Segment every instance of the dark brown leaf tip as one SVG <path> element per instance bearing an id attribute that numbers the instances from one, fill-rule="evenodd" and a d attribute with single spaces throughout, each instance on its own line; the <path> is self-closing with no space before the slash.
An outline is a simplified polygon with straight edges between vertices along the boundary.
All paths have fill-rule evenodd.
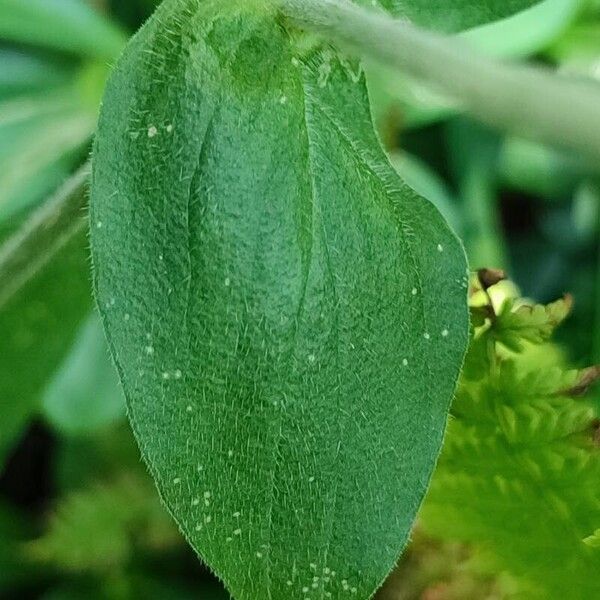
<path id="1" fill-rule="evenodd" d="M 566 389 L 560 391 L 558 394 L 571 397 L 580 397 L 585 395 L 591 386 L 595 384 L 600 378 L 600 365 L 596 365 L 581 370 L 578 374 L 577 378 L 573 385 Z"/>
<path id="2" fill-rule="evenodd" d="M 500 269 L 486 268 L 482 268 L 477 271 L 477 276 L 480 283 L 483 289 L 486 290 L 507 278 L 505 271 Z"/>

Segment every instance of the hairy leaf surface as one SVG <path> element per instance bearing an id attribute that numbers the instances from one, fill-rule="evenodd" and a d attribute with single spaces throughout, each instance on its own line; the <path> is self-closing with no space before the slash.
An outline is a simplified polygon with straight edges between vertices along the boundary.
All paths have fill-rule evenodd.
<path id="1" fill-rule="evenodd" d="M 128 47 L 108 86 L 95 147 L 91 219 L 96 292 L 111 348 L 120 372 L 137 438 L 164 500 L 190 542 L 238 599 L 368 598 L 390 570 L 406 542 L 440 448 L 446 417 L 467 340 L 466 265 L 463 250 L 434 207 L 405 186 L 389 165 L 374 134 L 361 71 L 329 50 L 309 48 L 266 10 L 192 0 L 166 2 Z"/>

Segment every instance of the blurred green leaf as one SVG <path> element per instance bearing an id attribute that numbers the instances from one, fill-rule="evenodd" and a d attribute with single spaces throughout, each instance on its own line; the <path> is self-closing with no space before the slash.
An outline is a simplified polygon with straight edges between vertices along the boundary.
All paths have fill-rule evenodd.
<path id="1" fill-rule="evenodd" d="M 597 63 L 600 53 L 600 17 L 599 20 L 583 22 L 578 23 L 569 29 L 548 51 L 548 55 L 552 57 L 559 63 L 566 63 L 573 66 L 586 64 L 592 68 Z"/>
<path id="2" fill-rule="evenodd" d="M 409 153 L 396 151 L 391 153 L 389 157 L 392 165 L 407 184 L 419 194 L 434 204 L 457 234 L 460 234 L 461 226 L 461 221 L 457 211 L 456 201 L 453 197 L 446 183 L 431 169 L 422 161 Z"/>
<path id="3" fill-rule="evenodd" d="M 472 267 L 477 268 L 485 267 L 508 268 L 508 262 L 499 213 L 496 173 L 500 140 L 495 133 L 465 118 L 457 117 L 447 124 L 447 141 L 452 170 L 457 183 L 459 200 L 462 204 L 463 220 L 462 238 Z"/>
<path id="4" fill-rule="evenodd" d="M 196 583 L 192 586 L 185 586 L 181 583 L 177 584 L 167 580 L 159 580 L 155 578 L 138 579 L 135 582 L 135 591 L 139 598 L 154 598 L 162 600 L 229 600 L 230 596 L 219 582 L 200 582 Z"/>
<path id="5" fill-rule="evenodd" d="M 107 586 L 106 582 L 100 583 L 97 581 L 87 579 L 60 584 L 41 595 L 39 600 L 82 600 L 83 597 L 86 600 L 124 600 L 124 595 L 120 590 L 113 594 L 111 585 Z"/>
<path id="6" fill-rule="evenodd" d="M 0 48 L 0 63 L 2 67 L 0 71 L 0 101 L 16 95 L 53 88 L 67 83 L 73 72 L 73 68 L 67 63 L 39 54 L 35 54 L 18 49 Z"/>
<path id="7" fill-rule="evenodd" d="M 43 536 L 27 545 L 25 550 L 30 559 L 69 572 L 88 572 L 110 573 L 124 566 L 134 555 L 135 549 L 162 550 L 181 543 L 181 537 L 153 490 L 150 480 L 129 476 L 121 476 L 120 480 L 110 483 L 97 484 L 89 488 L 71 493 L 62 499 L 50 519 L 49 526 Z"/>
<path id="8" fill-rule="evenodd" d="M 600 227 L 600 186 L 595 182 L 583 179 L 577 189 L 573 198 L 573 204 L 571 214 L 571 218 L 576 237 L 578 242 L 596 244 Z"/>
<path id="9" fill-rule="evenodd" d="M 502 184 L 516 190 L 521 190 L 529 194 L 555 201 L 569 199 L 577 188 L 582 178 L 599 171 L 598 167 L 569 152 L 539 144 L 534 142 L 513 137 L 507 137 L 502 143 L 498 159 L 498 174 Z"/>
<path id="10" fill-rule="evenodd" d="M 398 17 L 407 18 L 421 26 L 446 32 L 454 32 L 504 18 L 537 4 L 540 0 L 446 0 L 440 5 L 430 0 L 375 0 L 371 3 L 382 6 Z"/>
<path id="11" fill-rule="evenodd" d="M 30 98 L 28 102 L 21 99 L 6 102 L 0 108 L 0 221 L 5 220 L 27 209 L 53 190 L 85 152 L 95 125 L 95 115 L 83 111 L 74 103 L 51 102 L 47 99 Z"/>
<path id="12" fill-rule="evenodd" d="M 96 124 L 98 108 L 108 70 L 105 64 L 87 63 L 72 74 L 70 81 L 62 86 L 43 89 L 26 95 L 11 97 L 0 102 L 0 222 L 26 210 L 56 188 L 66 175 L 84 159 Z"/>
<path id="13" fill-rule="evenodd" d="M 85 3 L 74 0 L 0 0 L 0 39 L 36 45 L 89 57 L 112 60 L 117 57 L 128 38 L 117 26 L 109 21 Z"/>
<path id="14" fill-rule="evenodd" d="M 162 0 L 130 0 L 126 2 L 122 0 L 106 0 L 111 15 L 123 23 L 135 30 L 149 17 L 156 7 L 160 4 Z"/>
<path id="15" fill-rule="evenodd" d="M 62 492 L 80 489 L 100 480 L 112 480 L 118 477 L 124 471 L 137 473 L 141 475 L 148 474 L 145 465 L 141 462 L 139 450 L 134 440 L 133 433 L 129 425 L 120 423 L 115 426 L 93 432 L 85 436 L 61 436 L 56 450 L 54 470 L 54 480 L 58 489 Z"/>
<path id="16" fill-rule="evenodd" d="M 157 574 L 141 574 L 127 572 L 113 577 L 106 577 L 94 580 L 86 579 L 67 583 L 53 589 L 42 596 L 39 600 L 138 600 L 142 598 L 152 600 L 229 600 L 230 596 L 218 582 L 200 582 L 196 581 L 191 584 L 178 581 L 174 578 L 166 579 L 159 579 Z"/>
<path id="17" fill-rule="evenodd" d="M 89 280 L 89 265 L 86 236 L 82 234 L 67 245 L 47 265 L 0 310 L 0 432 L 0 466 L 29 418 L 37 412 L 42 391 L 70 348 L 82 319 L 88 314 L 92 304 Z"/>
<path id="18" fill-rule="evenodd" d="M 370 99 L 372 103 L 372 113 L 379 130 L 389 125 L 388 120 L 393 120 L 397 129 L 418 128 L 441 120 L 461 110 L 458 103 L 435 92 L 417 81 L 379 64 L 366 60 L 364 67 L 366 73 Z"/>
<path id="19" fill-rule="evenodd" d="M 461 37 L 480 51 L 490 56 L 501 58 L 521 58 L 530 56 L 544 49 L 561 35 L 575 19 L 582 7 L 586 4 L 586 0 L 545 0 L 538 4 L 517 14 L 500 21 L 483 25 L 462 33 Z"/>
<path id="20" fill-rule="evenodd" d="M 587 537 L 583 540 L 585 544 L 593 548 L 600 548 L 600 529 L 597 529 L 593 534 Z"/>
<path id="21" fill-rule="evenodd" d="M 21 552 L 21 544 L 29 533 L 29 529 L 23 516 L 7 505 L 0 502 L 0 597 L 9 597 L 2 594 L 8 593 L 9 587 L 22 583 L 26 578 L 31 576 L 31 567 L 25 564 Z"/>
<path id="22" fill-rule="evenodd" d="M 94 311 L 82 326 L 69 354 L 44 393 L 42 404 L 45 416 L 55 428 L 68 435 L 80 435 L 109 425 L 125 416 L 125 403 L 115 368 L 111 361 L 99 317 Z"/>

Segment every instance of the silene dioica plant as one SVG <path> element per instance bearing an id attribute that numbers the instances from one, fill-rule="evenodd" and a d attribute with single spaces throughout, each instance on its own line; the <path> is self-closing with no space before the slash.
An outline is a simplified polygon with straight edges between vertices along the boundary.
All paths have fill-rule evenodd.
<path id="1" fill-rule="evenodd" d="M 481 544 L 481 570 L 506 569 L 514 598 L 600 598 L 600 469 L 595 411 L 581 396 L 598 375 L 597 368 L 571 372 L 547 340 L 571 309 L 569 297 L 547 306 L 533 306 L 519 299 L 498 271 L 482 270 L 471 277 L 462 245 L 433 205 L 418 195 L 392 168 L 373 127 L 360 55 L 437 84 L 474 116 L 489 124 L 523 131 L 599 159 L 598 89 L 587 83 L 465 55 L 459 42 L 429 30 L 452 33 L 507 16 L 536 3 L 532 0 L 383 0 L 371 3 L 331 0 L 166 0 L 127 46 L 112 73 L 106 89 L 93 149 L 89 222 L 94 285 L 103 326 L 125 395 L 131 426 L 164 503 L 191 546 L 238 600 L 315 600 L 372 597 L 403 553 L 428 487 L 417 529 L 439 538 Z M 0 268 L 14 275 L 3 294 L 11 295 L 42 265 L 32 260 L 31 240 L 46 237 L 54 243 L 73 229 L 88 171 L 84 169 L 7 245 Z M 31 551 L 42 557 L 53 541 L 43 540 Z"/>

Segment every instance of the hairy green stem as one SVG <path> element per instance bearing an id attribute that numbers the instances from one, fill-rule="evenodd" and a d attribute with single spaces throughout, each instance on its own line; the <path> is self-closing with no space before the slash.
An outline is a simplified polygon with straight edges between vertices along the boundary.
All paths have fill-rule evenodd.
<path id="1" fill-rule="evenodd" d="M 0 309 L 76 234 L 82 231 L 87 225 L 84 211 L 87 197 L 86 190 L 91 168 L 87 163 L 77 171 L 52 197 L 33 213 L 23 226 L 8 239 L 0 248 Z"/>
<path id="2" fill-rule="evenodd" d="M 439 89 L 459 102 L 463 109 L 483 123 L 540 141 L 570 148 L 596 160 L 600 159 L 600 85 L 592 81 L 575 80 L 538 68 L 505 64 L 492 59 L 476 55 L 466 43 L 458 39 L 423 31 L 404 21 L 394 19 L 381 12 L 366 10 L 345 0 L 280 0 L 282 13 L 304 28 L 316 31 L 349 46 L 366 56 L 411 75 Z"/>

